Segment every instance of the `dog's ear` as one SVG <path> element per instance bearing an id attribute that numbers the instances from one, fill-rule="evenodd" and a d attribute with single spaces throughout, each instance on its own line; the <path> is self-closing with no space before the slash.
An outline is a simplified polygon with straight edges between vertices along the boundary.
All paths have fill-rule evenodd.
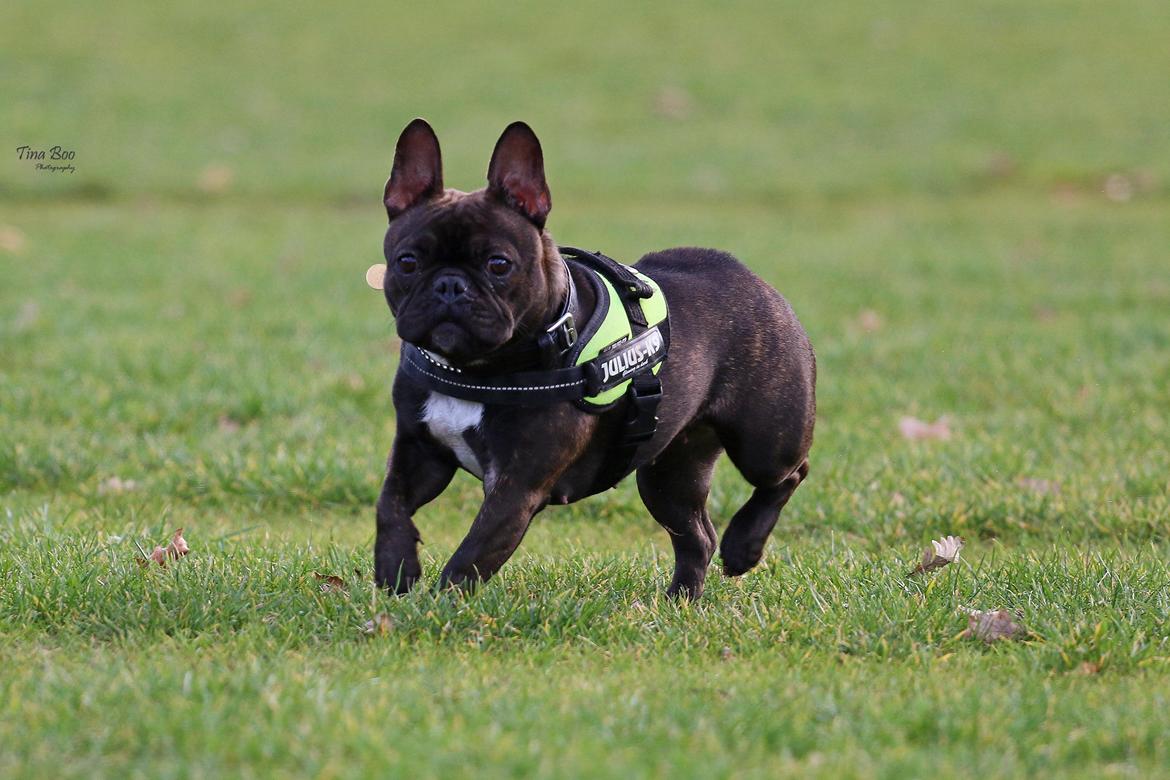
<path id="1" fill-rule="evenodd" d="M 538 229 L 542 229 L 551 209 L 551 197 L 545 177 L 541 145 L 532 129 L 524 122 L 516 121 L 507 127 L 496 144 L 488 170 L 488 192 L 522 214 L 535 224 Z"/>
<path id="2" fill-rule="evenodd" d="M 402 132 L 397 142 L 392 171 L 384 189 L 384 202 L 390 221 L 406 210 L 424 200 L 443 193 L 441 154 L 438 140 L 431 126 L 423 118 L 416 118 L 409 123 Z"/>

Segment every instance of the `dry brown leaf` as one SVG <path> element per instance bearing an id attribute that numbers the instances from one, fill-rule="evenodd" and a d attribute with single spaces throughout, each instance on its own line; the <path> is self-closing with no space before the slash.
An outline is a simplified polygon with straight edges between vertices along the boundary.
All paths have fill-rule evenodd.
<path id="1" fill-rule="evenodd" d="M 26 245 L 26 238 L 24 233 L 18 228 L 8 225 L 0 225 L 0 250 L 13 254 L 20 254 L 24 249 Z"/>
<path id="2" fill-rule="evenodd" d="M 1002 639 L 1020 639 L 1027 635 L 1027 631 L 1018 623 L 1019 617 L 1004 609 L 992 611 L 982 611 L 971 609 L 964 609 L 968 617 L 968 627 L 960 636 L 964 638 L 978 639 L 989 644 Z"/>
<path id="3" fill-rule="evenodd" d="M 1104 193 L 1109 200 L 1116 202 L 1126 202 L 1132 199 L 1134 192 L 1134 185 L 1132 180 L 1128 176 L 1118 173 L 1110 174 L 1104 181 L 1103 186 Z"/>
<path id="4" fill-rule="evenodd" d="M 385 613 L 378 613 L 374 618 L 366 622 L 363 628 L 363 632 L 368 635 L 386 635 L 393 629 L 393 622 L 389 615 Z"/>
<path id="5" fill-rule="evenodd" d="M 1017 484 L 1026 489 L 1038 494 L 1045 495 L 1055 495 L 1060 493 L 1061 489 L 1061 483 L 1044 479 L 1028 478 L 1022 477 L 1017 480 Z"/>
<path id="6" fill-rule="evenodd" d="M 657 93 L 654 100 L 654 108 L 656 113 L 666 118 L 674 120 L 683 120 L 689 117 L 693 111 L 693 101 L 691 95 L 684 89 L 674 86 L 666 86 Z"/>
<path id="7" fill-rule="evenodd" d="M 98 487 L 99 494 L 109 494 L 122 493 L 132 491 L 137 488 L 137 483 L 133 480 L 124 480 L 119 477 L 113 476 L 101 483 Z"/>
<path id="8" fill-rule="evenodd" d="M 957 560 L 963 545 L 963 540 L 956 536 L 946 536 L 939 540 L 931 540 L 931 547 L 925 550 L 921 561 L 908 575 L 914 575 L 932 571 L 943 567 Z"/>
<path id="9" fill-rule="evenodd" d="M 1057 310 L 1051 307 L 1042 305 L 1037 305 L 1032 307 L 1032 315 L 1037 321 L 1045 323 L 1053 322 L 1058 319 L 1058 314 Z"/>
<path id="10" fill-rule="evenodd" d="M 36 324 L 40 317 L 40 309 L 39 304 L 35 301 L 26 301 L 21 307 L 13 321 L 13 327 L 18 332 L 22 332 L 26 331 Z"/>
<path id="11" fill-rule="evenodd" d="M 237 420 L 228 415 L 220 415 L 217 422 L 217 427 L 221 432 L 230 433 L 238 432 L 241 428 L 241 423 Z"/>
<path id="12" fill-rule="evenodd" d="M 861 311 L 856 318 L 856 324 L 864 333 L 873 333 L 881 329 L 883 325 L 883 321 L 880 315 L 876 311 L 869 309 Z"/>
<path id="13" fill-rule="evenodd" d="M 167 564 L 168 560 L 181 558 L 189 553 L 189 546 L 183 535 L 184 528 L 179 528 L 173 532 L 172 538 L 166 547 L 156 546 L 146 559 L 138 559 L 139 566 L 146 566 L 148 561 L 152 561 L 164 568 Z"/>
<path id="14" fill-rule="evenodd" d="M 174 532 L 171 540 L 166 549 L 168 556 L 178 558 L 189 554 L 189 546 L 183 535 L 184 528 L 180 528 Z"/>
<path id="15" fill-rule="evenodd" d="M 231 167 L 220 164 L 212 164 L 205 167 L 200 173 L 197 179 L 197 187 L 206 194 L 221 194 L 229 189 L 234 179 L 235 174 Z"/>
<path id="16" fill-rule="evenodd" d="M 1018 170 L 1018 162 L 1013 156 L 1005 152 L 999 151 L 990 156 L 986 161 L 984 165 L 984 172 L 988 177 L 996 179 L 1004 179 L 1009 178 L 1016 174 Z"/>
<path id="17" fill-rule="evenodd" d="M 340 592 L 345 590 L 345 581 L 340 576 L 334 575 L 327 575 L 317 572 L 313 572 L 314 577 L 321 582 L 320 589 L 322 593 Z"/>
<path id="18" fill-rule="evenodd" d="M 903 416 L 899 422 L 899 428 L 902 435 L 905 439 L 914 441 L 923 440 L 948 440 L 952 437 L 949 425 L 949 417 L 943 416 L 933 423 L 929 423 L 910 416 Z"/>

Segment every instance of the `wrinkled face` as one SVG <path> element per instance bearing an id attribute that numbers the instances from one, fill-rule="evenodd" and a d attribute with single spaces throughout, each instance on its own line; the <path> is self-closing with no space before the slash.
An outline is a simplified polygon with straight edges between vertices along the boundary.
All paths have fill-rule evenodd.
<path id="1" fill-rule="evenodd" d="M 489 166 L 487 188 L 470 194 L 443 188 L 439 142 L 426 121 L 417 118 L 406 127 L 397 144 L 392 172 L 383 197 L 390 221 L 383 245 L 387 266 L 383 288 L 402 339 L 437 353 L 456 366 L 472 363 L 514 340 L 533 337 L 564 295 L 564 283 L 555 249 L 542 230 L 551 205 L 539 142 L 528 126 L 518 122 L 507 127 L 497 144 Z"/>
<path id="2" fill-rule="evenodd" d="M 514 339 L 532 336 L 544 320 L 556 291 L 555 267 L 545 255 L 541 234 L 531 222 L 508 207 L 495 202 L 485 191 L 469 194 L 449 190 L 434 200 L 411 209 L 391 222 L 383 243 L 387 267 L 384 290 L 402 339 L 435 352 L 458 366 L 503 346 Z"/>

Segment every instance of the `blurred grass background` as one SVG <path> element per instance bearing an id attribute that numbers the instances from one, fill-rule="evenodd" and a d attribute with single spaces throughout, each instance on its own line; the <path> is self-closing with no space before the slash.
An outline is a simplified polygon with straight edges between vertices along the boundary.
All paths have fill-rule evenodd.
<path id="1" fill-rule="evenodd" d="M 694 772 L 729 773 L 736 767 L 714 754 L 753 738 L 747 769 L 805 774 L 1151 772 L 1166 761 L 1157 739 L 1168 637 L 1160 612 L 1165 586 L 1170 360 L 1170 80 L 1170 6 L 1163 2 L 787 3 L 659 4 L 133 3 L 50 3 L 9 3 L 0 39 L 0 508 L 0 659 L 38 664 L 0 677 L 4 773 L 62 765 L 67 773 L 158 774 L 149 752 L 174 748 L 191 774 L 276 771 L 345 775 L 380 767 L 378 714 L 387 710 L 418 750 L 399 756 L 423 774 L 477 760 L 507 771 L 571 770 L 597 754 L 600 774 L 664 774 L 679 750 Z M 789 297 L 819 353 L 819 415 L 811 476 L 786 509 L 764 568 L 739 584 L 718 579 L 693 613 L 656 600 L 669 563 L 665 535 L 644 512 L 631 485 L 542 517 L 486 598 L 463 605 L 371 601 L 363 590 L 336 608 L 308 602 L 310 571 L 366 567 L 376 494 L 394 426 L 387 392 L 397 353 L 390 316 L 362 275 L 379 257 L 385 214 L 378 200 L 400 128 L 419 114 L 439 131 L 449 187 L 480 187 L 493 143 L 508 121 L 526 119 L 542 137 L 553 195 L 552 234 L 628 261 L 670 245 L 712 245 L 733 252 Z M 956 601 L 987 593 L 1026 604 L 1036 643 L 984 651 L 946 637 Z M 431 577 L 460 538 L 477 504 L 479 484 L 462 477 L 419 517 Z M 893 580 L 929 537 L 963 534 L 974 567 L 910 596 Z M 176 525 L 187 526 L 193 570 L 222 576 L 143 587 L 129 560 Z M 353 614 L 387 608 L 406 629 L 385 648 L 357 644 Z M 950 441 L 908 443 L 897 432 L 899 416 L 950 417 Z M 721 525 L 749 492 L 732 469 L 721 466 L 710 507 Z M 678 718 L 697 725 L 651 728 L 681 663 L 691 683 Z M 498 735 L 539 724 L 586 740 L 510 750 Z M 39 172 L 15 147 L 75 149 L 74 174 Z M 512 673 L 525 678 L 520 702 L 459 720 Z M 125 720 L 107 729 L 73 713 L 94 697 Z M 259 702 L 253 690 L 275 678 L 301 709 Z M 1049 682 L 1089 662 L 1111 668 L 1112 678 Z M 200 669 L 206 696 L 191 710 L 182 665 Z M 916 676 L 936 663 L 948 675 L 915 700 Z M 321 660 L 310 674 L 289 647 L 304 641 Z M 357 689 L 372 691 L 359 726 L 348 709 Z M 705 668 L 728 646 L 744 664 Z M 712 699 L 725 702 L 726 724 L 702 715 Z M 204 756 L 184 728 L 227 751 Z M 170 716 L 143 714 L 144 701 L 169 701 Z M 402 721 L 414 709 L 430 713 L 424 729 Z M 166 660 L 143 664 L 162 633 Z M 588 693 L 551 679 L 597 680 Z M 1110 733 L 1081 739 L 1094 722 L 1110 723 Z M 342 698 L 308 700 L 336 682 Z M 396 674 L 425 680 L 398 693 Z M 394 671 L 367 682 L 362 665 Z M 775 722 L 758 717 L 784 700 Z M 1051 722 L 1036 701 L 1055 700 Z"/>

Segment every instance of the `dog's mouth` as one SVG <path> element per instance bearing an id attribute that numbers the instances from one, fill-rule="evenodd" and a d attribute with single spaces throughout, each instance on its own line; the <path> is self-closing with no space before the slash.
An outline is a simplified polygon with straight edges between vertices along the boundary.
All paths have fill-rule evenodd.
<path id="1" fill-rule="evenodd" d="M 464 329 L 452 322 L 441 322 L 432 329 L 430 336 L 430 344 L 437 353 L 450 359 L 457 359 L 467 346 L 468 335 Z"/>
<path id="2" fill-rule="evenodd" d="M 434 353 L 453 366 L 466 366 L 499 346 L 494 337 L 485 338 L 485 334 L 478 334 L 464 324 L 444 319 L 431 327 L 424 338 L 418 340 L 406 339 L 423 347 Z"/>
<path id="3" fill-rule="evenodd" d="M 512 337 L 514 328 L 512 322 L 497 309 L 482 306 L 453 309 L 446 307 L 428 307 L 415 304 L 408 299 L 399 310 L 396 319 L 397 332 L 401 339 L 429 350 L 455 366 L 460 366 L 490 353 Z"/>

